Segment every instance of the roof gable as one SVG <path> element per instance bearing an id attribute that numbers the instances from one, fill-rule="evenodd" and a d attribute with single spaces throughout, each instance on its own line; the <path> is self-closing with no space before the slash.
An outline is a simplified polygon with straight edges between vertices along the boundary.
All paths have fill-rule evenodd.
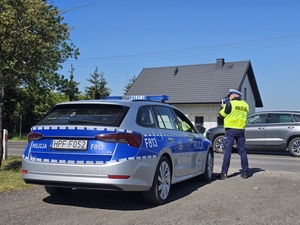
<path id="1" fill-rule="evenodd" d="M 129 95 L 143 95 L 164 94 L 169 96 L 168 103 L 189 103 L 208 104 L 219 103 L 221 98 L 228 93 L 229 88 L 240 90 L 244 80 L 248 76 L 249 80 L 256 102 L 256 107 L 262 107 L 262 103 L 250 61 L 230 62 L 224 62 L 224 59 L 217 59 L 217 63 L 179 66 L 175 66 L 152 68 L 144 68 L 126 94 Z"/>

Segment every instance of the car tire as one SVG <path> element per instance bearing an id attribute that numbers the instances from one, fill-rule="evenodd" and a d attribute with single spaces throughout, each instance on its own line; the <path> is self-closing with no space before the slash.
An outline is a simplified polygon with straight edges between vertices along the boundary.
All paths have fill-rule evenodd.
<path id="1" fill-rule="evenodd" d="M 46 192 L 52 196 L 65 196 L 71 193 L 72 189 L 73 188 L 65 188 L 59 187 L 45 186 L 45 188 Z"/>
<path id="2" fill-rule="evenodd" d="M 204 181 L 210 181 L 212 179 L 213 173 L 214 162 L 213 153 L 210 151 L 208 151 L 206 159 L 205 170 L 204 174 L 200 175 L 200 179 Z"/>
<path id="3" fill-rule="evenodd" d="M 214 139 L 213 144 L 213 148 L 215 152 L 219 153 L 223 153 L 224 151 L 224 145 L 223 143 L 224 135 L 219 135 L 221 136 L 218 136 Z"/>
<path id="4" fill-rule="evenodd" d="M 146 202 L 152 204 L 158 204 L 160 205 L 166 203 L 169 197 L 170 192 L 171 188 L 171 169 L 169 160 L 164 156 L 163 155 L 159 161 L 154 177 L 152 186 L 150 190 L 146 192 L 143 192 L 143 197 Z"/>
<path id="5" fill-rule="evenodd" d="M 289 152 L 291 156 L 300 157 L 300 137 L 295 137 L 297 138 L 292 139 L 289 144 L 288 147 Z"/>

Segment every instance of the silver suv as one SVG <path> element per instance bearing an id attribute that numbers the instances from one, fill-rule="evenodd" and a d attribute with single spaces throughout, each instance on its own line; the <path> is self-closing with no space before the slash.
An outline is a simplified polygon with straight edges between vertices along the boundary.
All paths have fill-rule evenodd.
<path id="1" fill-rule="evenodd" d="M 246 140 L 246 144 L 248 149 L 258 149 L 285 150 L 289 151 L 292 156 L 300 157 L 300 111 L 260 111 L 248 116 L 246 129 L 245 132 Z M 225 132 L 224 128 L 221 126 L 209 129 L 206 133 L 206 137 L 213 143 L 213 147 L 215 151 L 220 153 L 223 152 L 223 139 Z"/>

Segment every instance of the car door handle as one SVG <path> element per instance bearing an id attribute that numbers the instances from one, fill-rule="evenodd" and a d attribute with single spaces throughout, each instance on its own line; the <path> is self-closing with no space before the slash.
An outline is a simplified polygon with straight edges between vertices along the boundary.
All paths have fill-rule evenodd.
<path id="1" fill-rule="evenodd" d="M 260 127 L 257 129 L 261 130 L 266 129 L 264 127 Z"/>
<path id="2" fill-rule="evenodd" d="M 168 141 L 172 143 L 174 142 L 174 138 L 168 138 Z"/>
<path id="3" fill-rule="evenodd" d="M 294 129 L 296 127 L 292 126 L 290 126 L 286 128 L 290 129 Z"/>

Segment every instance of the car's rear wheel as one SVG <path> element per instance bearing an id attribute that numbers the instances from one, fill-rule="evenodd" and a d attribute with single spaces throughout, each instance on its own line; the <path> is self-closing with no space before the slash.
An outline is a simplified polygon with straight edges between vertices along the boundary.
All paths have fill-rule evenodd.
<path id="1" fill-rule="evenodd" d="M 224 138 L 224 135 L 219 135 L 221 136 L 218 136 L 214 139 L 213 144 L 213 148 L 215 152 L 219 153 L 223 153 L 224 151 L 224 146 L 223 142 Z"/>
<path id="2" fill-rule="evenodd" d="M 200 177 L 201 180 L 207 181 L 210 181 L 212 178 L 213 173 L 214 161 L 213 155 L 211 151 L 210 150 L 207 154 L 205 169 L 204 175 L 203 173 Z"/>
<path id="3" fill-rule="evenodd" d="M 143 196 L 145 201 L 152 204 L 162 204 L 166 203 L 169 197 L 171 186 L 171 172 L 170 163 L 168 159 L 164 156 L 160 159 L 160 160 L 156 169 L 156 171 L 154 177 L 152 186 L 150 190 L 146 192 L 143 192 Z"/>
<path id="4" fill-rule="evenodd" d="M 59 187 L 45 186 L 45 188 L 46 192 L 52 196 L 64 196 L 70 194 L 70 193 L 72 190 L 72 188 L 65 188 Z"/>
<path id="5" fill-rule="evenodd" d="M 292 139 L 289 144 L 288 147 L 289 152 L 292 156 L 299 157 L 300 157 L 300 137 L 295 137 L 297 138 Z"/>

